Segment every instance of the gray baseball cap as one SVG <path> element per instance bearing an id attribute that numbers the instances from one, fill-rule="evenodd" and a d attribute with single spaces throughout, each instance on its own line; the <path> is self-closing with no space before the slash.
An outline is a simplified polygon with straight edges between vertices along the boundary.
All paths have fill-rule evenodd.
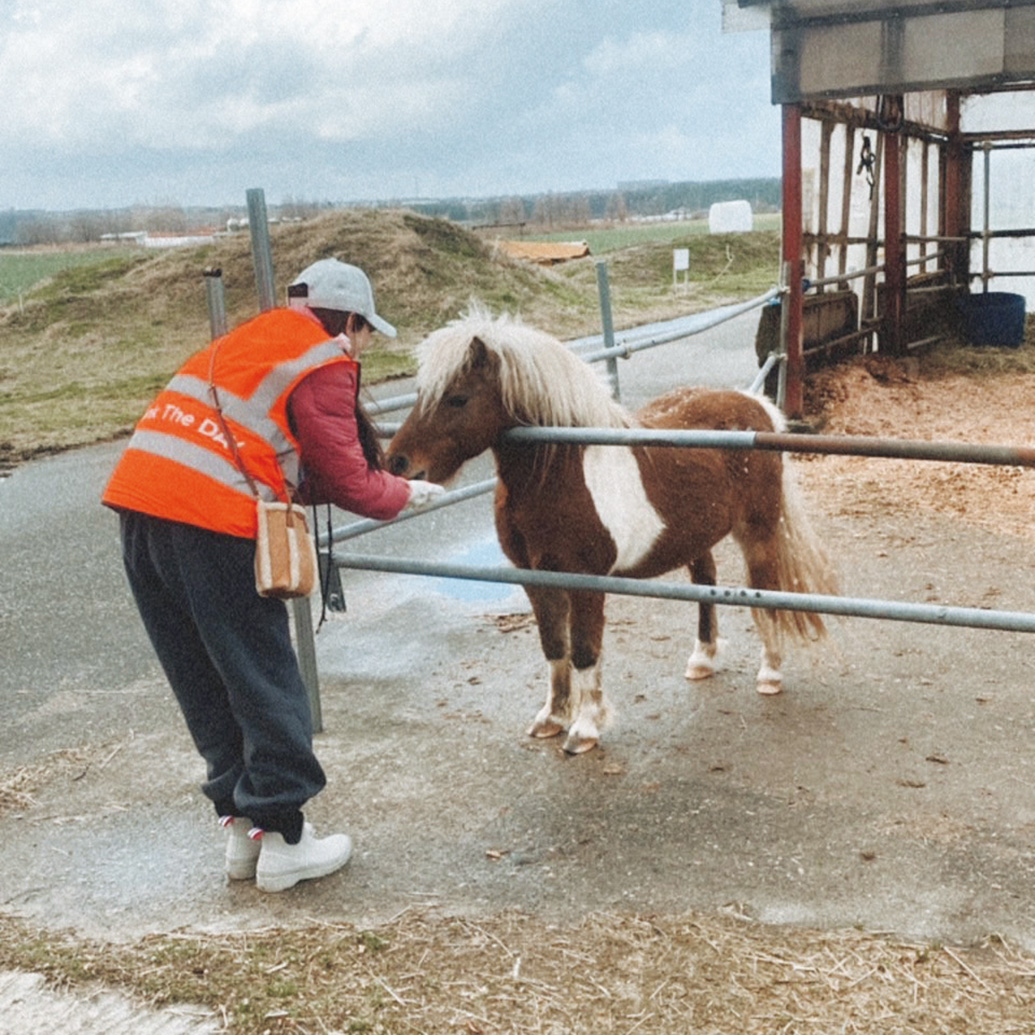
<path id="1" fill-rule="evenodd" d="M 377 315 L 370 281 L 362 270 L 333 258 L 316 261 L 302 271 L 291 284 L 288 292 L 290 304 L 356 313 L 364 317 L 374 329 L 389 337 L 396 338 L 396 328 Z"/>

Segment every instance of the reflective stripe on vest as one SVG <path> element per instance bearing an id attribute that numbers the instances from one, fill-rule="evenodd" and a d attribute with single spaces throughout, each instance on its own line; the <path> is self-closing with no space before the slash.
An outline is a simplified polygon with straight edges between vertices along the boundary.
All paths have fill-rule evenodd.
<path id="1" fill-rule="evenodd" d="M 314 346 L 295 359 L 273 367 L 249 398 L 245 398 L 231 392 L 222 386 L 217 386 L 218 398 L 225 418 L 246 429 L 265 441 L 279 461 L 286 481 L 295 486 L 300 480 L 299 458 L 292 444 L 277 423 L 267 415 L 280 397 L 301 373 L 342 356 L 341 347 L 330 340 Z M 214 408 L 209 383 L 193 375 L 176 374 L 165 389 L 191 398 L 210 408 Z M 190 445 L 178 436 L 168 436 L 172 443 L 158 453 L 168 459 L 194 466 L 194 461 L 177 455 L 174 444 Z M 220 477 L 223 482 L 248 489 L 243 478 L 238 477 L 233 484 Z M 138 444 L 131 439 L 130 445 L 136 448 L 149 448 Z"/>
<path id="2" fill-rule="evenodd" d="M 240 471 L 231 459 L 223 457 L 204 447 L 187 442 L 178 436 L 156 431 L 136 430 L 131 437 L 127 448 L 140 450 L 177 463 L 184 464 L 235 491 L 251 496 L 250 488 Z M 255 481 L 255 485 L 262 499 L 271 502 L 277 498 L 274 489 L 260 481 Z"/>

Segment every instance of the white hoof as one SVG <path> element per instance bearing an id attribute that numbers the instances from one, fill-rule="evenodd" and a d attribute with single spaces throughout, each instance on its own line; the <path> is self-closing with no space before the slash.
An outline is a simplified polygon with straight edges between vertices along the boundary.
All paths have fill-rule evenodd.
<path id="1" fill-rule="evenodd" d="M 599 731 L 581 732 L 573 729 L 567 737 L 563 746 L 565 753 L 575 755 L 585 753 L 593 749 L 599 743 Z"/>
<path id="2" fill-rule="evenodd" d="M 782 692 L 782 676 L 780 671 L 763 666 L 758 673 L 756 683 L 756 688 L 758 693 L 763 695 L 770 696 L 776 695 Z"/>
<path id="3" fill-rule="evenodd" d="M 723 669 L 721 658 L 726 641 L 718 638 L 714 644 L 704 644 L 699 640 L 695 641 L 694 650 L 688 660 L 685 675 L 686 680 L 695 681 L 708 678 Z"/>
<path id="4" fill-rule="evenodd" d="M 528 735 L 535 738 L 542 739 L 553 737 L 565 731 L 566 727 L 559 721 L 550 716 L 544 717 L 537 717 L 528 731 Z"/>

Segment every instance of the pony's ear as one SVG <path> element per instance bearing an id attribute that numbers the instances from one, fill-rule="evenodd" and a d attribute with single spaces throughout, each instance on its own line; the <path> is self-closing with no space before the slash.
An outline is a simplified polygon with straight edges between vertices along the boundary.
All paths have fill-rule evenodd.
<path id="1" fill-rule="evenodd" d="M 487 369 L 492 365 L 492 355 L 486 345 L 480 338 L 476 336 L 472 340 L 469 346 L 468 355 L 468 368 L 475 371 Z"/>

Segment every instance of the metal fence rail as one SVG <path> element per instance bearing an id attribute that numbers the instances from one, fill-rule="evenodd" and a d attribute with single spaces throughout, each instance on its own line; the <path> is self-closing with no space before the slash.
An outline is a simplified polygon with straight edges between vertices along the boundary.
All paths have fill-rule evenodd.
<path id="1" fill-rule="evenodd" d="M 333 558 L 338 567 L 342 568 L 582 590 L 722 605 L 814 612 L 835 615 L 1018 632 L 1035 632 L 1035 614 L 874 599 L 780 592 L 750 588 L 674 584 L 617 577 L 487 566 L 462 565 L 367 555 L 349 554 Z M 853 436 L 820 436 L 770 432 L 742 431 L 537 427 L 511 429 L 504 435 L 513 442 L 542 443 L 667 446 L 685 448 L 756 449 L 836 455 L 857 455 L 898 459 L 1035 467 L 1035 447 L 888 439 Z M 361 521 L 322 537 L 320 545 L 347 540 L 392 522 Z M 433 505 L 436 509 L 486 493 L 496 485 L 495 478 L 447 494 Z"/>
<path id="2" fill-rule="evenodd" d="M 352 569 L 608 593 L 723 605 L 811 612 L 848 617 L 858 617 L 1016 632 L 1035 633 L 1035 614 L 940 605 L 764 590 L 750 588 L 668 583 L 655 580 L 646 581 L 614 576 L 596 576 L 562 572 L 509 568 L 501 566 L 474 566 L 355 554 L 334 558 L 339 567 Z"/>
<path id="3" fill-rule="evenodd" d="M 685 430 L 638 428 L 618 429 L 606 428 L 523 427 L 509 430 L 503 435 L 508 441 L 577 444 L 628 445 L 775 451 L 831 455 L 847 455 L 1014 466 L 1035 467 L 1035 447 L 892 439 L 863 436 L 830 436 L 757 431 Z"/>
<path id="4" fill-rule="evenodd" d="M 1035 468 L 1035 447 L 879 438 L 864 436 L 829 436 L 775 432 L 630 428 L 623 429 L 603 428 L 525 427 L 508 430 L 503 436 L 510 441 L 540 443 L 660 446 L 774 451 L 811 454 L 867 456 L 878 458 L 967 463 Z M 319 538 L 319 547 L 349 540 L 379 528 L 482 495 L 493 490 L 497 482 L 494 477 L 448 493 L 421 511 L 407 511 L 391 521 L 365 519 L 334 529 Z"/>

